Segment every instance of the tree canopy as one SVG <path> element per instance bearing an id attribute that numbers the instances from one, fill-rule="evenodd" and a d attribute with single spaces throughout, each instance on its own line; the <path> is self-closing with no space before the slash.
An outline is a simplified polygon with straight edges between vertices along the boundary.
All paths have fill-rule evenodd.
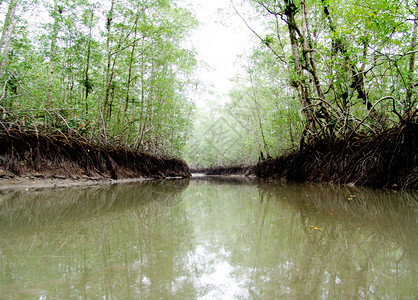
<path id="1" fill-rule="evenodd" d="M 264 30 L 255 30 L 251 19 L 237 1 L 231 1 L 236 13 L 243 19 L 243 25 L 253 32 L 259 44 L 243 60 L 244 73 L 236 77 L 234 87 L 230 94 L 231 101 L 224 106 L 225 116 L 247 126 L 244 142 L 235 144 L 244 149 L 235 163 L 254 163 L 260 157 L 278 154 L 284 150 L 320 140 L 335 141 L 370 137 L 399 124 L 417 119 L 417 94 L 418 78 L 415 66 L 418 5 L 416 1 L 401 1 L 383 0 L 369 1 L 349 0 L 339 1 L 317 0 L 248 0 L 252 5 L 259 19 L 264 21 Z M 212 165 L 223 161 L 232 162 L 226 155 L 218 155 L 217 162 L 207 162 Z M 192 154 L 191 162 L 195 161 Z"/>
<path id="2" fill-rule="evenodd" d="M 197 21 L 190 12 L 170 0 L 127 0 L 95 1 L 81 0 L 25 1 L 9 0 L 1 3 L 0 8 L 5 14 L 0 44 L 1 58 L 0 84 L 1 88 L 0 108 L 2 112 L 1 124 L 6 127 L 12 124 L 40 129 L 49 128 L 71 134 L 79 134 L 101 142 L 109 142 L 168 155 L 178 155 L 186 140 L 186 136 L 192 126 L 190 118 L 194 105 L 188 94 L 189 85 L 194 82 L 193 73 L 196 62 L 195 53 L 183 45 L 190 31 L 197 25 Z"/>
<path id="3" fill-rule="evenodd" d="M 16 1 L 0 1 L 1 18 L 0 105 L 2 126 L 26 126 L 38 130 L 42 128 L 84 136 L 103 142 L 109 142 L 167 155 L 183 156 L 194 166 L 253 163 L 261 158 L 278 155 L 286 150 L 318 141 L 350 140 L 369 137 L 397 125 L 417 119 L 417 94 L 418 78 L 415 66 L 418 4 L 411 0 L 378 0 L 370 1 L 348 0 L 255 0 L 231 1 L 231 9 L 243 20 L 242 29 L 253 31 L 256 42 L 252 52 L 239 58 L 243 72 L 233 78 L 234 85 L 229 94 L 229 103 L 206 106 L 196 113 L 190 89 L 196 85 L 195 68 L 197 61 L 194 51 L 185 46 L 189 34 L 198 23 L 193 14 L 173 0 L 117 0 L 94 2 L 87 0 Z M 264 23 L 264 29 L 255 29 L 241 3 L 251 4 L 253 16 Z"/>

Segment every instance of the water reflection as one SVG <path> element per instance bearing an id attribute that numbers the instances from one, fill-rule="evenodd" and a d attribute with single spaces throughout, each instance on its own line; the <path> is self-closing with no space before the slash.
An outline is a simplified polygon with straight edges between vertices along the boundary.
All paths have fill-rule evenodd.
<path id="1" fill-rule="evenodd" d="M 236 178 L 219 181 L 215 178 L 209 179 L 151 182 L 106 187 L 10 192 L 0 194 L 0 298 L 13 299 L 17 297 L 77 298 L 154 299 L 275 299 L 284 297 L 293 299 L 350 298 L 414 298 L 416 294 L 417 228 L 417 194 L 334 186 L 275 184 L 262 183 L 257 181 L 243 182 Z"/>
<path id="2" fill-rule="evenodd" d="M 301 189 L 297 186 L 289 186 L 285 188 L 266 186 L 260 187 L 261 197 L 267 201 L 280 201 L 281 205 L 294 211 L 293 220 L 302 226 L 289 226 L 288 243 L 294 246 L 289 247 L 297 251 L 291 260 L 293 267 L 287 274 L 290 278 L 288 286 L 300 285 L 293 294 L 298 298 L 307 295 L 313 298 L 339 298 L 343 295 L 347 297 L 385 298 L 412 297 L 416 294 L 415 281 L 415 266 L 417 255 L 416 244 L 417 213 L 417 193 L 400 193 L 382 190 L 376 191 L 358 188 L 312 185 Z"/>
<path id="3" fill-rule="evenodd" d="M 155 201 L 164 206 L 171 206 L 182 200 L 179 195 L 190 184 L 188 179 L 177 180 L 154 181 L 144 184 L 138 184 L 110 185 L 105 187 L 63 188 L 54 189 L 20 190 L 0 191 L 0 231 L 10 232 L 21 229 L 26 232 L 30 229 L 35 229 L 39 227 L 47 227 L 53 224 L 62 224 L 66 222 L 86 221 L 86 219 L 95 217 L 110 213 L 124 212 L 147 202 Z"/>

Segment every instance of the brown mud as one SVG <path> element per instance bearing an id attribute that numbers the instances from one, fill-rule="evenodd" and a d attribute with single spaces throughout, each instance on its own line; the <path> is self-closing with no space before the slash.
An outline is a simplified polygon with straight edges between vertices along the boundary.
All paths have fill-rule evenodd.
<path id="1" fill-rule="evenodd" d="M 148 178 L 158 178 L 177 177 L 188 178 L 192 176 L 185 161 L 173 158 L 164 158 L 154 155 L 133 150 L 124 146 L 101 145 L 90 142 L 81 137 L 69 136 L 61 133 L 41 132 L 34 130 L 21 130 L 17 128 L 4 129 L 0 130 L 0 179 L 1 187 L 10 186 L 58 186 L 89 185 L 117 181 L 122 182 Z"/>
<path id="2" fill-rule="evenodd" d="M 159 178 L 176 177 L 189 178 L 191 173 L 186 163 L 180 159 L 164 158 L 123 147 L 94 144 L 80 137 L 68 136 L 61 133 L 43 133 L 33 130 L 21 130 L 13 128 L 0 130 L 0 189 L 12 187 L 38 187 L 91 185 L 142 180 L 149 178 Z M 325 182 L 337 184 L 351 184 L 378 188 L 409 189 L 417 190 L 418 186 L 418 123 L 407 123 L 372 137 L 357 136 L 346 140 L 322 140 L 309 142 L 303 149 L 291 152 L 274 159 L 269 159 L 252 166 L 217 167 L 201 170 L 191 170 L 206 175 L 225 175 L 256 176 L 261 179 L 297 182 Z"/>
<path id="3" fill-rule="evenodd" d="M 418 123 L 406 123 L 368 139 L 359 138 L 348 140 L 326 141 L 311 142 L 304 149 L 287 154 L 278 158 L 265 161 L 257 165 L 256 176 L 262 178 L 268 178 L 283 179 L 296 182 L 327 182 L 341 184 L 352 184 L 380 188 L 409 189 L 418 189 Z"/>
<path id="4" fill-rule="evenodd" d="M 218 167 L 214 167 L 203 169 L 201 169 L 191 170 L 192 173 L 199 173 L 207 175 L 226 175 L 224 176 L 233 175 L 239 175 L 248 176 L 255 175 L 256 167 L 257 166 L 226 166 L 224 167 L 220 166 Z"/>
<path id="5" fill-rule="evenodd" d="M 204 170 L 198 170 L 202 173 L 214 175 L 255 175 L 259 178 L 267 180 L 277 180 L 295 182 L 331 183 L 336 184 L 350 184 L 377 188 L 406 189 L 416 190 L 418 186 L 418 124 L 411 121 L 371 137 L 357 136 L 344 140 L 326 140 L 312 141 L 302 149 L 293 151 L 276 158 L 263 161 L 254 166 L 240 167 L 221 167 Z"/>

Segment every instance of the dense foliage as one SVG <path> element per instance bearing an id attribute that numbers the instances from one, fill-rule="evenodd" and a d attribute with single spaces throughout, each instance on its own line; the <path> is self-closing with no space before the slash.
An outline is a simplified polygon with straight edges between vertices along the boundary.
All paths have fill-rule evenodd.
<path id="1" fill-rule="evenodd" d="M 234 89 L 230 93 L 231 101 L 219 113 L 233 122 L 246 125 L 237 127 L 244 139 L 230 147 L 228 151 L 241 153 L 233 160 L 215 147 L 208 149 L 216 154 L 216 160 L 203 161 L 195 156 L 193 151 L 189 157 L 192 163 L 213 165 L 227 163 L 255 163 L 263 151 L 263 156 L 274 156 L 287 149 L 298 146 L 302 148 L 308 143 L 321 140 L 329 141 L 361 139 L 373 136 L 400 124 L 417 120 L 417 94 L 418 78 L 415 65 L 418 7 L 417 1 L 405 0 L 380 0 L 370 1 L 348 0 L 331 1 L 327 0 L 246 0 L 252 3 L 258 19 L 265 20 L 264 31 L 256 28 L 253 18 L 247 15 L 238 1 L 232 2 L 233 8 L 258 41 L 258 45 L 243 61 L 244 73 L 236 77 Z M 208 122 L 209 129 L 214 123 Z"/>
<path id="2" fill-rule="evenodd" d="M 195 54 L 184 45 L 188 34 L 197 24 L 191 13 L 171 0 L 118 0 L 95 2 L 84 0 L 19 1 L 9 0 L 0 2 L 2 29 L 0 43 L 0 97 L 1 123 L 6 129 L 12 125 L 28 126 L 37 130 L 48 128 L 72 134 L 76 133 L 99 141 L 130 146 L 137 149 L 172 155 L 184 155 L 193 167 L 233 164 L 254 163 L 260 159 L 277 156 L 287 150 L 318 141 L 328 141 L 366 139 L 400 124 L 416 120 L 418 79 L 415 66 L 418 4 L 411 0 L 378 0 L 370 1 L 348 0 L 253 0 L 231 1 L 231 8 L 242 20 L 243 30 L 250 29 L 257 41 L 251 53 L 239 59 L 243 72 L 234 78 L 234 86 L 229 95 L 230 101 L 223 105 L 209 103 L 193 117 L 194 104 L 187 95 L 195 84 L 193 71 L 196 64 Z M 264 23 L 264 29 L 254 25 L 254 19 Z M 252 5 L 252 13 L 243 8 Z M 194 123 L 194 135 L 188 140 Z"/>
<path id="3" fill-rule="evenodd" d="M 2 29 L 0 45 L 1 58 L 0 81 L 0 94 L 1 123 L 6 129 L 13 125 L 29 127 L 39 130 L 46 128 L 72 134 L 78 134 L 101 142 L 125 145 L 138 149 L 170 155 L 178 155 L 184 144 L 191 125 L 191 115 L 194 105 L 187 96 L 196 62 L 193 52 L 185 47 L 183 42 L 197 22 L 189 11 L 176 5 L 173 0 L 122 0 L 100 1 L 78 0 L 24 1 L 11 0 L 0 2 Z"/>

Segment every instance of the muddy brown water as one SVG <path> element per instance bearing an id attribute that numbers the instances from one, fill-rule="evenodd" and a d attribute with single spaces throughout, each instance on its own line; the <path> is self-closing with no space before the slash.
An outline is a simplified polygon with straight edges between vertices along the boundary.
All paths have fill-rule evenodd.
<path id="1" fill-rule="evenodd" d="M 90 187 L 13 190 L 0 191 L 0 299 L 353 299 L 416 299 L 417 291 L 418 221 L 418 192 L 399 192 L 342 186 L 269 183 L 237 178 L 198 177 L 190 180 L 170 180 Z"/>

